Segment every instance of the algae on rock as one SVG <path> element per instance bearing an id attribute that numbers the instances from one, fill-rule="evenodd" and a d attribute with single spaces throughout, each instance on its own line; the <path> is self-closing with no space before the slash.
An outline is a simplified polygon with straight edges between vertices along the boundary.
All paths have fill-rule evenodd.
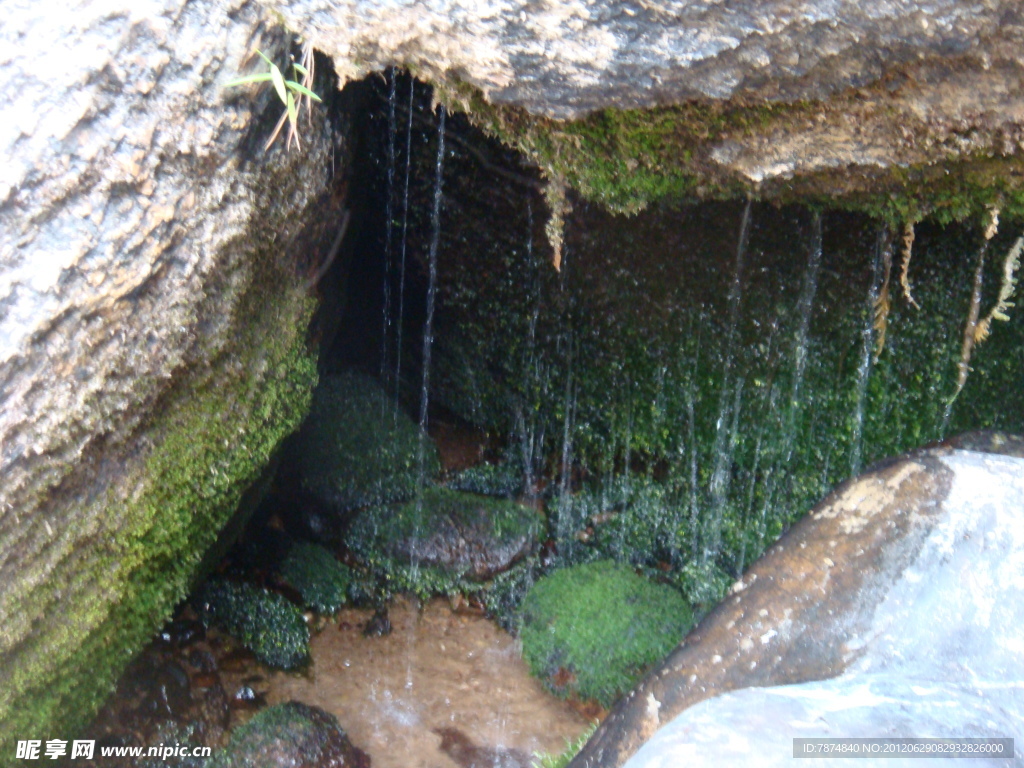
<path id="1" fill-rule="evenodd" d="M 291 545 L 278 569 L 281 578 L 301 595 L 305 606 L 321 614 L 334 614 L 351 599 L 356 582 L 356 576 L 350 568 L 342 563 L 328 550 L 317 544 L 301 542 Z"/>
<path id="2" fill-rule="evenodd" d="M 417 453 L 419 442 L 419 429 L 388 395 L 374 379 L 362 374 L 350 372 L 325 377 L 315 391 L 311 410 L 295 444 L 296 460 L 301 488 L 340 515 L 360 507 L 409 499 L 415 492 L 420 479 Z M 439 459 L 433 443 L 429 441 L 424 474 L 430 480 L 439 470 Z"/>
<path id="3" fill-rule="evenodd" d="M 195 599 L 201 617 L 205 625 L 216 624 L 254 653 L 260 661 L 270 666 L 288 670 L 304 665 L 309 662 L 309 630 L 299 609 L 282 596 L 250 584 L 219 580 L 212 580 L 201 588 Z"/>
<path id="4" fill-rule="evenodd" d="M 480 583 L 510 568 L 532 549 L 538 529 L 538 518 L 534 510 L 516 503 L 438 488 L 426 488 L 420 498 L 398 507 L 373 507 L 363 511 L 352 525 L 347 543 L 354 553 L 373 570 L 383 575 L 394 590 L 410 590 L 422 595 L 478 590 Z"/>
<path id="5" fill-rule="evenodd" d="M 210 762 L 211 768 L 247 768 L 302 765 L 329 766 L 344 766 L 348 768 L 369 768 L 370 760 L 362 751 L 353 746 L 333 715 L 319 708 L 293 701 L 270 706 L 259 712 L 249 721 L 233 730 L 228 745 L 216 754 Z"/>
<path id="6" fill-rule="evenodd" d="M 558 695 L 597 700 L 606 707 L 631 687 L 648 668 L 662 658 L 681 640 L 692 623 L 692 613 L 680 595 L 669 587 L 651 582 L 637 575 L 629 568 L 607 559 L 560 570 L 538 581 L 522 603 L 522 629 L 523 655 L 533 673 Z"/>

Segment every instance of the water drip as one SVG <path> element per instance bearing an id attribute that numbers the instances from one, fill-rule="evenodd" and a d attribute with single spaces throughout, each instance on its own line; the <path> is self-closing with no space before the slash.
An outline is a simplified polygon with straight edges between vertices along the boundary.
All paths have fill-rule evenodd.
<path id="1" fill-rule="evenodd" d="M 694 559 L 698 558 L 699 537 L 698 468 L 698 456 L 695 431 L 695 401 L 694 388 L 692 380 L 686 391 L 687 425 L 687 442 L 690 450 L 689 499 L 691 554 Z"/>
<path id="2" fill-rule="evenodd" d="M 883 226 L 879 230 L 876 242 L 872 270 L 872 276 L 867 299 L 864 324 L 861 334 L 862 341 L 860 359 L 857 371 L 852 431 L 850 473 L 852 477 L 859 474 L 862 464 L 863 438 L 863 428 L 868 386 L 874 359 L 875 336 L 874 325 L 875 309 L 882 286 L 883 274 L 883 265 L 886 259 L 886 251 L 892 248 L 892 238 L 888 227 Z"/>
<path id="3" fill-rule="evenodd" d="M 439 117 L 438 128 L 436 170 L 431 225 L 431 237 L 428 255 L 428 284 L 426 310 L 423 335 L 422 377 L 419 420 L 420 430 L 418 452 L 418 482 L 417 507 L 422 504 L 422 492 L 425 482 L 425 448 L 427 436 L 431 352 L 433 340 L 433 327 L 437 282 L 437 260 L 440 235 L 440 221 L 442 198 L 444 154 L 445 150 L 445 119 L 446 111 L 443 105 L 439 105 L 438 110 Z"/>
<path id="4" fill-rule="evenodd" d="M 523 379 L 523 389 L 528 400 L 527 404 L 518 403 L 515 420 L 523 462 L 523 482 L 526 493 L 531 500 L 535 497 L 535 471 L 536 451 L 542 444 L 543 430 L 538 440 L 537 414 L 529 405 L 529 400 L 535 396 L 540 379 L 538 368 L 536 335 L 542 300 L 541 283 L 534 257 L 533 244 L 533 231 L 534 223 L 532 202 L 528 197 L 526 202 L 527 214 L 526 263 L 531 275 L 533 303 L 528 322 L 527 342 L 522 363 Z M 524 410 L 529 410 L 530 416 L 528 420 L 524 415 Z"/>
<path id="5" fill-rule="evenodd" d="M 415 79 L 410 77 L 409 93 L 407 109 L 408 115 L 405 146 L 405 170 L 403 196 L 398 299 L 398 312 L 396 322 L 395 388 L 395 401 L 394 417 L 397 422 L 399 393 L 400 389 L 405 295 L 407 243 L 409 212 L 409 201 L 412 149 L 412 135 L 415 86 Z"/>
<path id="6" fill-rule="evenodd" d="M 740 377 L 736 383 L 730 413 L 731 417 L 727 432 L 728 437 L 716 459 L 715 469 L 711 480 L 712 514 L 705 533 L 702 554 L 702 562 L 706 562 L 718 555 L 721 548 L 721 534 L 726 507 L 728 503 L 733 460 L 738 439 L 744 384 L 744 380 Z"/>
<path id="7" fill-rule="evenodd" d="M 794 369 L 789 401 L 786 411 L 784 434 L 784 463 L 789 464 L 793 450 L 796 415 L 801 406 L 800 400 L 801 390 L 808 354 L 808 337 L 822 258 L 822 221 L 820 212 L 816 211 L 813 217 L 811 243 L 807 265 L 797 307 L 798 325 L 794 343 Z"/>
<path id="8" fill-rule="evenodd" d="M 394 180 L 395 172 L 395 143 L 397 130 L 395 109 L 396 103 L 396 68 L 390 67 L 388 76 L 389 84 L 387 122 L 388 139 L 386 157 L 385 243 L 384 250 L 384 266 L 380 377 L 382 383 L 386 382 L 390 369 L 388 362 L 388 345 L 391 321 L 391 283 L 393 267 L 392 260 Z"/>
<path id="9" fill-rule="evenodd" d="M 728 296 L 728 324 L 724 343 L 725 355 L 713 454 L 715 461 L 709 488 L 711 499 L 711 521 L 707 531 L 711 539 L 705 538 L 701 551 L 702 564 L 717 553 L 718 534 L 724 512 L 732 461 L 733 432 L 730 428 L 730 409 L 729 394 L 732 389 L 732 376 L 735 359 L 736 334 L 739 323 L 739 311 L 742 297 L 744 261 L 749 237 L 751 202 L 748 198 L 742 215 L 731 284 Z M 741 387 L 736 387 L 733 394 L 738 406 Z"/>

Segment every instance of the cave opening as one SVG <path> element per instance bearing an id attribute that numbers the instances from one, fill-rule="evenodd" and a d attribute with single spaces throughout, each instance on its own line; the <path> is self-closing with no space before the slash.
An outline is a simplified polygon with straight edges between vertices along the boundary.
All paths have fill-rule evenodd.
<path id="1" fill-rule="evenodd" d="M 264 704 L 296 699 L 330 710 L 330 701 L 363 710 L 370 724 L 347 727 L 358 744 L 378 743 L 374 765 L 409 765 L 410 754 L 482 755 L 528 764 L 528 751 L 554 751 L 562 739 L 574 739 L 715 604 L 756 559 L 828 492 L 872 463 L 971 429 L 1020 429 L 1024 404 L 1015 380 L 1024 350 L 1020 324 L 998 324 L 964 365 L 964 323 L 971 306 L 995 307 L 1020 224 L 1009 220 L 988 240 L 982 222 L 917 224 L 911 251 L 899 232 L 860 213 L 751 200 L 663 201 L 629 215 L 613 213 L 569 190 L 554 194 L 544 172 L 457 113 L 442 116 L 428 85 L 392 71 L 346 86 L 342 99 L 352 118 L 346 175 L 348 226 L 340 253 L 315 287 L 322 305 L 313 332 L 320 345 L 319 383 L 310 417 L 284 445 L 269 489 L 242 536 L 165 641 L 176 648 L 197 623 L 233 627 L 248 652 L 227 641 L 216 663 L 234 687 L 231 709 L 243 720 Z M 602 657 L 583 662 L 571 644 L 540 650 L 530 633 L 543 607 L 541 597 L 522 610 L 535 587 L 591 571 L 623 580 L 624 600 L 677 601 L 669 642 L 644 637 L 658 652 L 613 680 Z M 284 604 L 301 607 L 321 649 L 306 678 L 259 672 L 250 655 L 277 667 L 303 667 L 309 656 L 281 654 L 289 631 Z M 539 690 L 474 666 L 473 655 L 519 658 L 514 634 L 534 675 L 573 707 L 535 703 Z M 461 684 L 462 710 L 413 671 L 415 659 Z M 541 713 L 525 726 L 510 709 L 485 711 L 496 700 L 531 703 Z M 462 665 L 422 651 L 433 642 L 462 652 Z M 364 681 L 344 676 L 351 665 L 380 665 Z M 581 588 L 571 582 L 552 601 L 566 605 Z M 396 657 L 384 661 L 378 651 L 384 641 L 397 646 Z M 502 685 L 526 694 L 501 700 Z M 278 607 L 258 608 L 257 590 Z M 281 633 L 269 646 L 254 636 Z M 278 617 L 256 626 L 264 610 Z"/>

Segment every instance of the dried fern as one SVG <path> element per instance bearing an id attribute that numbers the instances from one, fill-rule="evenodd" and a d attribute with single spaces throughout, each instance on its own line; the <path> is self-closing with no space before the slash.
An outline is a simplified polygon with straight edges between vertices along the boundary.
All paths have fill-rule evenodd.
<path id="1" fill-rule="evenodd" d="M 979 249 L 973 283 L 971 300 L 965 325 L 958 371 L 957 387 L 949 401 L 950 405 L 956 400 L 964 387 L 970 370 L 970 359 L 979 334 L 979 319 L 985 260 L 990 241 L 998 231 L 999 208 L 991 207 L 988 212 L 989 218 L 984 235 L 984 241 Z M 947 407 L 946 419 L 948 420 L 949 408 Z M 987 330 L 981 336 L 987 335 Z"/>
<path id="2" fill-rule="evenodd" d="M 889 287 L 892 263 L 892 254 L 891 241 L 887 235 L 887 241 L 882 254 L 884 270 L 884 278 L 878 294 L 873 303 L 874 318 L 873 323 L 873 328 L 876 333 L 875 363 L 884 349 L 885 343 L 888 317 L 891 306 Z"/>
<path id="3" fill-rule="evenodd" d="M 909 221 L 904 224 L 903 237 L 902 266 L 900 278 L 900 283 L 902 287 L 904 296 L 908 303 L 917 309 L 921 308 L 912 296 L 909 278 L 909 269 L 912 255 L 913 245 L 915 238 L 915 225 L 913 221 Z"/>
<path id="4" fill-rule="evenodd" d="M 570 208 L 566 193 L 567 188 L 565 180 L 558 176 L 550 177 L 544 189 L 544 196 L 550 211 L 550 215 L 545 226 L 545 233 L 552 250 L 552 262 L 556 271 L 561 271 L 563 238 L 566 215 L 570 212 Z"/>
<path id="5" fill-rule="evenodd" d="M 1007 321 L 1009 317 L 1006 312 L 1016 304 L 1009 300 L 1013 297 L 1017 283 L 1016 272 L 1020 264 L 1020 257 L 1024 248 L 1024 236 L 1021 236 L 1014 244 L 1006 255 L 1003 266 L 1003 277 L 997 302 L 985 318 L 978 322 L 974 330 L 974 344 L 979 344 L 987 338 L 991 330 L 991 324 L 993 320 Z"/>

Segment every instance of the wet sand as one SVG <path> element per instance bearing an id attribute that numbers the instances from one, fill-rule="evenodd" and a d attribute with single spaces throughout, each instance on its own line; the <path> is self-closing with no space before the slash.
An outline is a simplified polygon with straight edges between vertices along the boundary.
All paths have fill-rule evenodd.
<path id="1" fill-rule="evenodd" d="M 589 725 L 573 708 L 549 694 L 528 672 L 516 640 L 484 617 L 454 613 L 444 599 L 433 600 L 420 611 L 410 602 L 399 599 L 389 611 L 393 632 L 385 637 L 363 637 L 361 629 L 373 614 L 367 611 L 344 610 L 311 641 L 312 670 L 306 677 L 277 672 L 269 677 L 268 702 L 273 704 L 293 699 L 321 707 L 335 715 L 356 746 L 370 754 L 374 768 L 456 768 L 458 764 L 439 749 L 443 737 L 434 731 L 455 727 L 480 747 L 514 748 L 530 754 L 537 751 L 560 752 L 568 740 L 577 738 Z"/>

